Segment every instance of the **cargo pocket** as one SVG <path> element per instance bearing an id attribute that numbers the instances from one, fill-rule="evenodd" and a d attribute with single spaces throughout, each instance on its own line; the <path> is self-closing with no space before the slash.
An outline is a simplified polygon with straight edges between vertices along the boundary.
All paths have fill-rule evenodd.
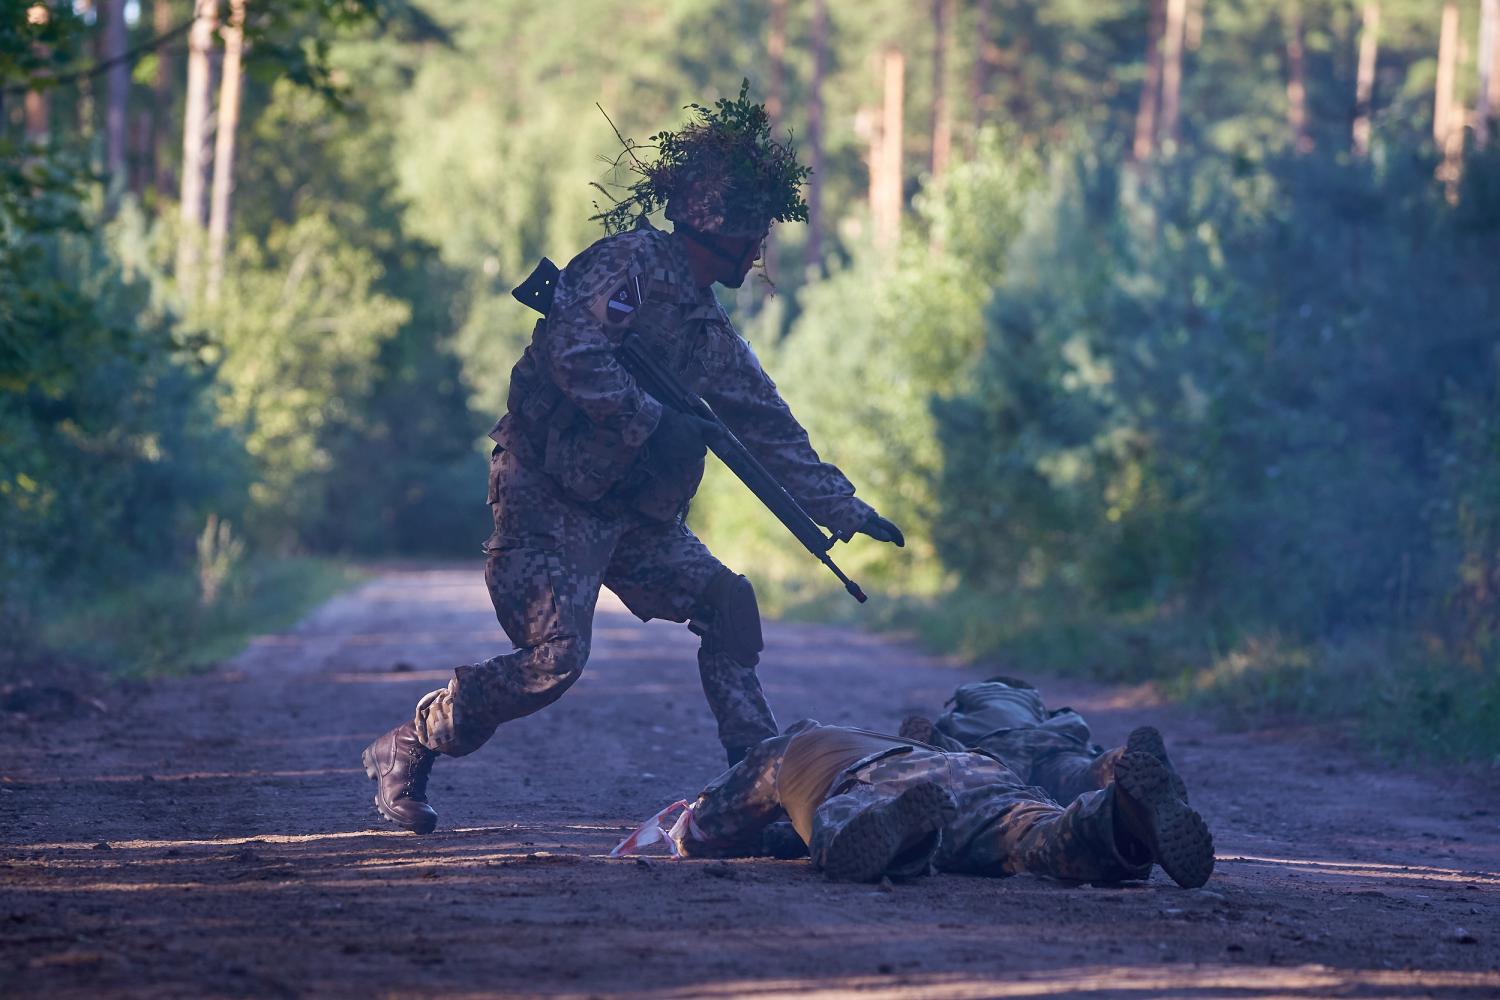
<path id="1" fill-rule="evenodd" d="M 547 498 L 534 491 L 502 489 L 492 509 L 495 529 L 487 543 L 486 582 L 499 623 L 516 647 L 531 647 L 557 638 L 576 634 L 573 594 L 574 588 L 564 570 L 563 514 L 558 510 L 556 498 Z"/>

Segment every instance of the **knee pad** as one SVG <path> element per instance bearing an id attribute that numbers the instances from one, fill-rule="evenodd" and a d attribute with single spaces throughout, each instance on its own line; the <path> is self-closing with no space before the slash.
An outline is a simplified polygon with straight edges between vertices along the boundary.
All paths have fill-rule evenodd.
<path id="1" fill-rule="evenodd" d="M 747 578 L 726 570 L 714 577 L 703 593 L 693 620 L 689 622 L 690 629 L 702 637 L 704 650 L 711 653 L 721 652 L 745 666 L 754 668 L 764 647 L 759 612 L 753 588 Z"/>

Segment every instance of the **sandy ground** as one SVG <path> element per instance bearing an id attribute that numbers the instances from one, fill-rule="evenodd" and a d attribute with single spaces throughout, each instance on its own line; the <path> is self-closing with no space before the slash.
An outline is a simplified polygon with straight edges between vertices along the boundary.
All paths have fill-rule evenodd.
<path id="1" fill-rule="evenodd" d="M 892 888 L 827 883 L 802 862 L 610 860 L 605 855 L 629 827 L 712 777 L 721 758 L 697 684 L 693 637 L 677 625 L 639 623 L 608 598 L 601 604 L 594 657 L 586 677 L 554 708 L 506 727 L 477 755 L 438 762 L 431 791 L 441 830 L 426 839 L 382 828 L 357 759 L 362 745 L 406 716 L 418 695 L 446 681 L 450 665 L 491 656 L 502 644 L 477 569 L 391 572 L 327 605 L 291 633 L 264 637 L 218 673 L 104 696 L 107 712 L 0 714 L 0 994 L 6 997 L 605 996 L 1143 997 L 1148 996 L 1500 996 L 1500 781 L 1494 772 L 1454 774 L 1388 769 L 1305 732 L 1225 733 L 1140 691 L 1037 678 L 1054 706 L 1073 704 L 1108 744 L 1142 721 L 1159 725 L 1217 840 L 1217 872 L 1204 891 L 1181 891 L 1162 875 L 1127 887 L 1079 887 L 1036 878 L 932 877 Z M 906 711 L 936 709 L 959 681 L 981 677 L 885 638 L 823 626 L 771 625 L 762 674 L 784 724 L 801 716 L 893 728 Z"/>

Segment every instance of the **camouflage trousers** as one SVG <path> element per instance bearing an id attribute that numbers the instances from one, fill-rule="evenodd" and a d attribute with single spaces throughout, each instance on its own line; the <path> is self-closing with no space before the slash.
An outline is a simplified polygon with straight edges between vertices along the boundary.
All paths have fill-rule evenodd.
<path id="1" fill-rule="evenodd" d="M 1123 857 L 1114 836 L 1114 787 L 1088 791 L 1064 808 L 1039 788 L 1025 784 L 1008 766 L 983 753 L 902 747 L 845 771 L 815 812 L 809 852 L 814 865 L 821 868 L 831 840 L 856 816 L 889 800 L 918 782 L 936 782 L 953 800 L 940 833 L 919 855 L 904 857 L 898 874 L 921 875 L 930 864 L 939 871 L 994 876 L 1028 873 L 1075 881 L 1107 882 L 1146 878 L 1152 862 Z M 681 846 L 691 856 L 732 856 L 758 853 L 763 828 L 783 817 L 776 791 L 786 747 L 799 728 L 795 725 L 786 734 L 755 747 L 740 764 L 721 775 L 700 795 L 694 806 L 694 830 Z"/>
<path id="2" fill-rule="evenodd" d="M 951 751 L 978 749 L 995 756 L 1028 783 L 1041 788 L 1058 803 L 1067 804 L 1086 793 L 1104 788 L 1113 780 L 1114 766 L 1123 751 L 1119 749 L 1107 751 L 1092 743 L 1090 729 L 1081 716 L 1070 708 L 1048 711 L 1037 689 L 1023 681 L 999 677 L 961 686 L 950 703 L 952 707 L 936 721 L 932 743 L 941 749 Z"/>
<path id="3" fill-rule="evenodd" d="M 546 477 L 521 465 L 510 453 L 497 449 L 491 464 L 491 505 L 495 530 L 486 544 L 486 582 L 499 623 L 516 649 L 480 663 L 459 666 L 448 685 L 421 698 L 414 713 L 418 739 L 429 748 L 455 757 L 471 753 L 485 743 L 500 724 L 535 712 L 557 700 L 580 676 L 589 655 L 594 610 L 600 587 L 607 586 L 643 621 L 656 617 L 683 623 L 693 615 L 705 587 L 726 568 L 681 522 L 653 523 L 636 515 L 576 504 L 561 495 Z M 754 670 L 723 653 L 699 649 L 699 676 L 725 748 L 740 750 L 776 734 L 776 725 Z"/>

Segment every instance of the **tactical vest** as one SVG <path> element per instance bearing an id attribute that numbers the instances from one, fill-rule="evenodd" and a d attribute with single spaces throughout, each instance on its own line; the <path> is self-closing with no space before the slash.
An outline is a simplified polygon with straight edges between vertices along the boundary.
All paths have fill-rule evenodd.
<path id="1" fill-rule="evenodd" d="M 665 467 L 651 453 L 650 441 L 640 450 L 627 445 L 616 431 L 594 425 L 562 392 L 548 369 L 543 345 L 548 334 L 548 319 L 535 324 L 531 342 L 512 371 L 506 412 L 489 436 L 529 468 L 542 471 L 572 500 L 616 510 L 633 510 L 655 521 L 668 521 L 681 516 L 699 484 L 705 468 L 701 460 L 685 466 Z M 738 338 L 711 292 L 698 289 L 668 267 L 656 267 L 639 273 L 643 299 L 629 326 L 655 354 L 700 395 L 739 355 L 730 339 Z M 649 236 L 633 232 L 628 238 L 668 239 L 667 234 L 652 230 Z M 607 336 L 620 337 L 625 330 L 605 328 Z M 670 259 L 664 250 L 651 256 L 661 261 Z"/>

